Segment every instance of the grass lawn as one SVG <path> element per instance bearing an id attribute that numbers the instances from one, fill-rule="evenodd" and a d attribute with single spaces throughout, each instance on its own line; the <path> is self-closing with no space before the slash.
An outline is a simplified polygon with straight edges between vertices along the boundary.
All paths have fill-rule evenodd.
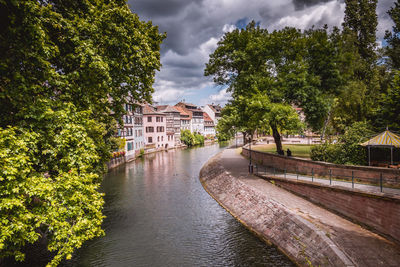
<path id="1" fill-rule="evenodd" d="M 310 158 L 310 153 L 311 147 L 314 145 L 300 144 L 283 144 L 283 150 L 285 151 L 285 155 L 286 155 L 286 151 L 289 147 L 292 153 L 292 156 L 297 157 L 306 158 Z M 276 153 L 276 145 L 274 144 L 266 144 L 264 145 L 257 145 L 253 147 L 251 148 L 258 151 Z"/>

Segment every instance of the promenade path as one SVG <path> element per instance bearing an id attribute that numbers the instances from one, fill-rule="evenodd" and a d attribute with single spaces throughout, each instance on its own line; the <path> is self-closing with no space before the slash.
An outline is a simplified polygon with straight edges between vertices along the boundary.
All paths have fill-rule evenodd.
<path id="1" fill-rule="evenodd" d="M 292 173 L 274 173 L 269 170 L 265 173 L 264 170 L 265 170 L 263 166 L 258 166 L 260 167 L 254 169 L 255 173 L 257 171 L 259 175 L 271 177 L 275 177 L 296 180 L 300 180 L 322 184 L 326 186 L 337 186 L 354 189 L 371 193 L 380 193 L 380 192 L 392 194 L 400 195 L 400 189 L 386 187 L 382 187 L 382 192 L 380 186 L 370 185 L 364 184 L 357 182 L 353 183 L 350 181 L 342 181 L 334 179 L 331 180 L 322 178 L 318 178 L 299 174 L 299 175 Z"/>
<path id="2" fill-rule="evenodd" d="M 312 203 L 285 190 L 274 185 L 269 182 L 248 173 L 248 160 L 240 155 L 240 149 L 228 148 L 221 153 L 221 163 L 229 174 L 245 183 L 252 188 L 265 196 L 278 202 L 313 224 L 332 240 L 353 263 L 348 266 L 400 266 L 400 246 L 370 231 Z"/>

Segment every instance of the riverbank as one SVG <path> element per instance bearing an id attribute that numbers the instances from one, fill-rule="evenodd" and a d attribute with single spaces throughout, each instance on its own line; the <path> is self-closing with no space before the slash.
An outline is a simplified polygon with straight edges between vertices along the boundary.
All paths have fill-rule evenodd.
<path id="1" fill-rule="evenodd" d="M 210 160 L 202 169 L 200 173 L 201 182 L 208 193 L 245 226 L 264 240 L 272 243 L 296 263 L 302 266 L 311 265 L 316 266 L 397 266 L 400 261 L 400 249 L 396 244 L 345 219 L 286 191 L 260 178 L 247 174 L 247 160 L 242 157 L 237 149 L 226 149 Z"/>

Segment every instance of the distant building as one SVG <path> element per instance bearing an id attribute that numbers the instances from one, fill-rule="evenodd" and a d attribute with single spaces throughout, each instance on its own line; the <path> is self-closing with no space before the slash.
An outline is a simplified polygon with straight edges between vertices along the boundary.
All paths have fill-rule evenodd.
<path id="1" fill-rule="evenodd" d="M 134 121 L 133 106 L 130 104 L 125 104 L 125 115 L 123 115 L 123 131 L 121 137 L 125 138 L 126 142 L 125 143 L 125 149 L 126 153 L 125 155 L 126 159 L 129 159 L 135 157 L 134 142 Z"/>
<path id="2" fill-rule="evenodd" d="M 180 145 L 180 137 L 181 125 L 180 112 L 176 108 L 169 105 L 165 105 L 161 106 L 157 106 L 157 111 L 161 112 L 166 114 L 166 126 L 167 138 L 168 140 L 173 139 L 174 141 L 174 146 L 176 146 Z"/>
<path id="3" fill-rule="evenodd" d="M 156 108 L 148 104 L 145 104 L 143 110 L 144 138 L 145 136 L 145 147 L 147 150 L 154 149 L 165 149 L 170 147 L 175 143 L 174 139 L 172 134 L 172 140 L 168 140 L 166 129 L 166 114 L 158 111 Z"/>
<path id="4" fill-rule="evenodd" d="M 221 113 L 222 109 L 220 105 L 211 104 L 207 104 L 209 105 L 206 105 L 202 108 L 209 116 L 213 121 L 215 126 L 218 124 L 218 120 L 221 118 Z"/>
<path id="5" fill-rule="evenodd" d="M 191 131 L 191 116 L 192 118 L 191 112 L 185 111 L 187 110 L 179 106 L 174 106 L 175 109 L 179 111 L 180 115 L 180 130 L 187 130 Z"/>
<path id="6" fill-rule="evenodd" d="M 203 112 L 200 108 L 193 104 L 181 102 L 180 102 L 175 105 L 175 106 L 180 107 L 187 113 L 191 113 L 190 131 L 194 133 L 198 133 L 204 135 L 204 121 Z"/>
<path id="7" fill-rule="evenodd" d="M 204 121 L 204 136 L 209 137 L 215 137 L 215 133 L 216 134 L 214 122 L 206 112 L 203 113 Z"/>
<path id="8" fill-rule="evenodd" d="M 144 135 L 143 120 L 143 108 L 142 104 L 138 104 L 134 106 L 134 146 L 135 154 L 138 155 L 140 154 L 140 149 L 144 149 L 145 143 Z"/>

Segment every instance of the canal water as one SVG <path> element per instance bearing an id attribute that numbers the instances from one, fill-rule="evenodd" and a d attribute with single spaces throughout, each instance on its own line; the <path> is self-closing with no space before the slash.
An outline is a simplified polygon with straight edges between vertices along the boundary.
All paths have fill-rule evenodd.
<path id="1" fill-rule="evenodd" d="M 212 199 L 203 188 L 199 180 L 199 172 L 204 163 L 223 148 L 218 145 L 204 147 L 182 150 L 172 150 L 148 155 L 144 158 L 126 164 L 110 171 L 104 178 L 101 190 L 106 194 L 104 212 L 107 217 L 104 221 L 105 236 L 88 242 L 77 252 L 71 260 L 62 264 L 64 266 L 249 266 L 295 266 L 275 248 L 267 245 L 252 234 L 246 229 Z"/>

